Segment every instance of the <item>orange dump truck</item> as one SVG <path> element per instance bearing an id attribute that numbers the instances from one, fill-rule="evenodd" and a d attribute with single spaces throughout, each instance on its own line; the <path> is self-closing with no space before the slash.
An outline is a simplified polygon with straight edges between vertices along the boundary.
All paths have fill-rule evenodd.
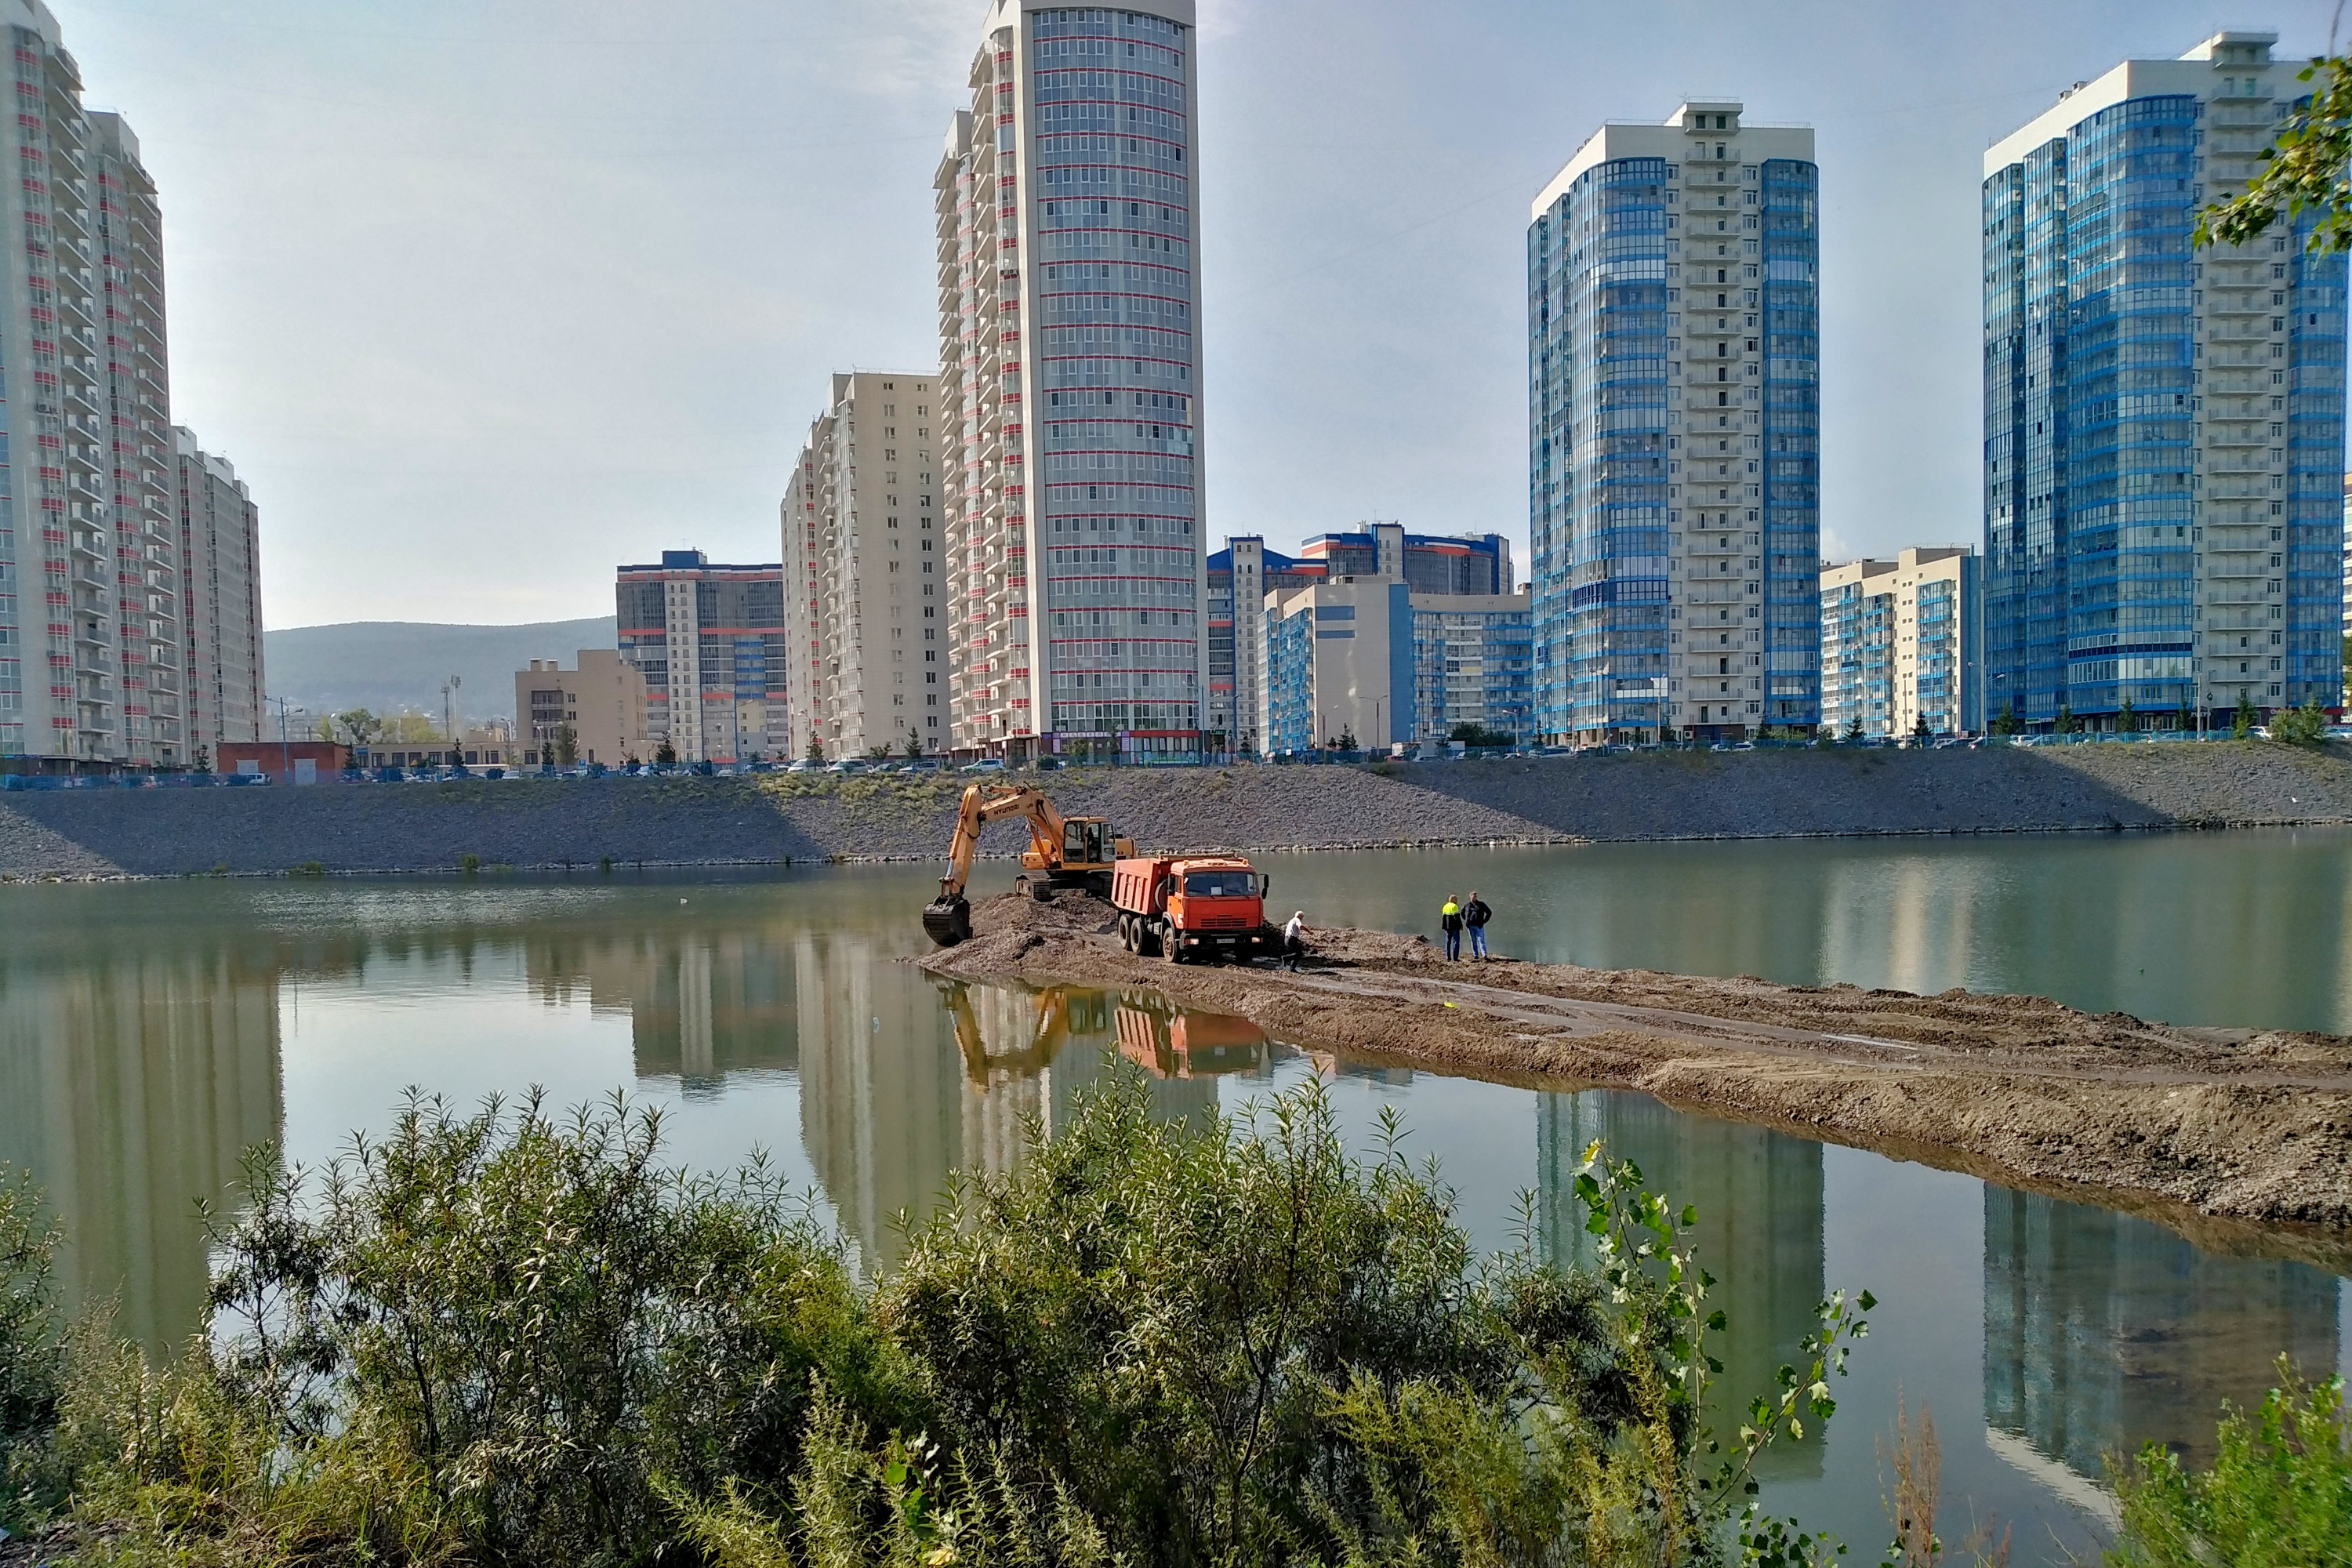
<path id="1" fill-rule="evenodd" d="M 1195 960 L 1244 960 L 1279 953 L 1280 931 L 1265 921 L 1264 900 L 1271 880 L 1256 873 L 1246 858 L 1226 855 L 1119 858 L 1114 866 L 1112 899 L 1122 944 L 1130 952 L 1179 963 Z"/>

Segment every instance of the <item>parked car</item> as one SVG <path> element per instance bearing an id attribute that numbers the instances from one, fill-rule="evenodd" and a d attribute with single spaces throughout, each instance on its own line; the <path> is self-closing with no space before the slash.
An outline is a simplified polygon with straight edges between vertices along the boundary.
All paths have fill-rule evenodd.
<path id="1" fill-rule="evenodd" d="M 1006 765 L 1001 758 L 983 758 L 965 765 L 959 771 L 969 773 L 993 773 L 1004 772 Z"/>
<path id="2" fill-rule="evenodd" d="M 1036 758 L 1034 767 L 1040 771 L 1053 771 L 1061 769 L 1066 765 L 1059 758 L 1048 755 Z"/>

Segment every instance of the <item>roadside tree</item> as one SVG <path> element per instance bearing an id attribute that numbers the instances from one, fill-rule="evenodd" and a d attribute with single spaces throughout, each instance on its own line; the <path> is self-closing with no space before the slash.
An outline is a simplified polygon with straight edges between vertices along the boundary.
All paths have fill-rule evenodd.
<path id="1" fill-rule="evenodd" d="M 2259 722 L 2259 716 L 2247 693 L 2242 690 L 2237 708 L 2232 717 L 2231 731 L 2233 739 L 2245 739 Z"/>
<path id="2" fill-rule="evenodd" d="M 331 721 L 345 742 L 355 751 L 368 750 L 375 739 L 384 731 L 386 723 L 363 706 L 334 714 Z"/>
<path id="3" fill-rule="evenodd" d="M 2313 700 L 2299 708 L 2284 710 L 2274 716 L 2269 728 L 2271 738 L 2286 743 L 2315 748 L 2325 743 L 2328 723 L 2327 716 Z"/>

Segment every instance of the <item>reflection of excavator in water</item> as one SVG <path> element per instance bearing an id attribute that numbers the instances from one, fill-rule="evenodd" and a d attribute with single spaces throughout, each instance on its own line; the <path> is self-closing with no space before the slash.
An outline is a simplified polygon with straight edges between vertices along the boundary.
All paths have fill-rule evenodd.
<path id="1" fill-rule="evenodd" d="M 1016 886 L 1043 902 L 1058 889 L 1076 889 L 1108 898 L 1117 860 L 1135 854 L 1133 840 L 1116 835 L 1104 817 L 1064 817 L 1041 792 L 1027 785 L 992 786 L 975 784 L 965 789 L 950 848 L 949 872 L 941 880 L 939 897 L 925 909 L 922 923 L 937 945 L 953 946 L 971 937 L 970 907 L 964 893 L 982 826 L 1005 816 L 1022 816 L 1029 826 L 1033 844 L 1022 856 L 1024 872 Z"/>
<path id="2" fill-rule="evenodd" d="M 955 1047 L 964 1058 L 964 1070 L 976 1085 L 987 1087 L 990 1072 L 1009 1072 L 1022 1078 L 1045 1071 L 1069 1041 L 1073 1025 L 1089 1032 L 1106 1032 L 1111 1022 L 1100 1015 L 1108 1009 L 1101 992 L 1078 992 L 1077 1018 L 1073 1018 L 1073 993 L 1060 985 L 1029 994 L 1028 1016 L 1017 1006 L 999 1006 L 992 1015 L 1006 1039 L 989 1040 L 966 986 L 948 986 L 948 1016 L 955 1026 Z"/>

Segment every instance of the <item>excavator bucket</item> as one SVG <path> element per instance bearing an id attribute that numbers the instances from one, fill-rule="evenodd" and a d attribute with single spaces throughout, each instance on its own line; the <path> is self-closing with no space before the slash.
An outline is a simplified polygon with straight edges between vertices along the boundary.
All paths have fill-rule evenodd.
<path id="1" fill-rule="evenodd" d="M 943 948 L 956 946 L 971 936 L 971 911 L 968 900 L 961 895 L 948 895 L 936 900 L 927 906 L 923 913 L 924 928 L 936 945 Z"/>

